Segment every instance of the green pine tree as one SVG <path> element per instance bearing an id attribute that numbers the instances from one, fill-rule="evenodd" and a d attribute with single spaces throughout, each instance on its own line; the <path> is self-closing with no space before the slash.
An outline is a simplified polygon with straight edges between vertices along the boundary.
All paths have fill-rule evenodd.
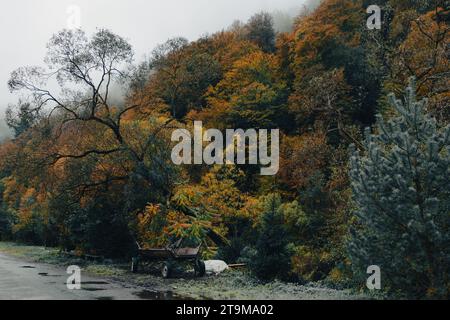
<path id="1" fill-rule="evenodd" d="M 288 248 L 288 235 L 283 222 L 283 217 L 281 203 L 281 199 L 279 195 L 270 194 L 266 199 L 264 203 L 264 209 L 259 236 L 256 245 L 256 256 L 250 261 L 250 267 L 253 272 L 259 279 L 266 280 L 272 280 L 276 278 L 282 279 L 286 277 L 290 269 L 290 256 Z"/>
<path id="2" fill-rule="evenodd" d="M 450 126 L 438 128 L 435 120 L 428 116 L 425 109 L 427 100 L 416 101 L 414 78 L 409 85 L 404 102 L 390 95 L 390 103 L 399 115 L 385 123 L 379 115 L 376 134 L 366 133 L 366 154 L 361 156 L 355 149 L 351 158 L 351 169 L 350 173 L 356 206 L 357 225 L 352 232 L 349 251 L 355 273 L 361 281 L 369 276 L 365 273 L 369 265 L 378 265 L 381 269 L 382 288 L 410 298 L 444 298 L 449 296 L 450 236 L 449 230 L 450 218 Z"/>

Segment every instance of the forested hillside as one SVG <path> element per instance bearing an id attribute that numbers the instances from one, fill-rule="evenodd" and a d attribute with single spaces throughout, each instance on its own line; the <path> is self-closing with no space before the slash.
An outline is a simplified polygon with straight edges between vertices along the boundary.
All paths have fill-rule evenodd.
<path id="1" fill-rule="evenodd" d="M 8 84 L 11 90 L 29 96 L 7 112 L 7 123 L 15 131 L 15 137 L 0 145 L 0 238 L 63 248 L 80 252 L 126 259 L 134 253 L 135 241 L 146 247 L 163 246 L 178 238 L 204 244 L 205 257 L 216 257 L 230 263 L 245 262 L 258 278 L 305 282 L 323 280 L 339 286 L 364 287 L 367 266 L 379 263 L 386 272 L 386 290 L 403 296 L 422 297 L 449 297 L 450 137 L 449 14 L 447 1 L 393 0 L 378 1 L 383 13 L 381 30 L 370 30 L 366 27 L 368 0 L 325 0 L 314 10 L 297 16 L 292 32 L 276 34 L 270 14 L 258 13 L 248 21 L 190 42 L 183 38 L 172 39 L 154 49 L 149 60 L 132 66 L 132 46 L 111 30 L 99 30 L 91 36 L 81 31 L 60 31 L 49 41 L 47 59 L 48 69 L 25 67 L 15 70 Z M 249 165 L 209 166 L 205 165 L 177 166 L 171 162 L 171 132 L 178 128 L 192 129 L 193 121 L 203 121 L 204 128 L 280 129 L 280 172 L 272 177 L 259 175 L 259 166 Z M 117 84 L 125 89 L 125 105 L 115 105 L 109 97 Z M 50 92 L 45 83 L 49 75 L 55 76 L 63 91 Z M 394 164 L 409 165 L 416 169 L 407 170 Z M 390 124 L 383 127 L 378 113 Z M 388 178 L 400 176 L 404 181 Z"/>

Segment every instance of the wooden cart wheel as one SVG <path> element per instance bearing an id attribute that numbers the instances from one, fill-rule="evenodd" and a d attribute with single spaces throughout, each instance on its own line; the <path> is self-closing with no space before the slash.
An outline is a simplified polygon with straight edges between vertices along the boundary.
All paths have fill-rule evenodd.
<path id="1" fill-rule="evenodd" d="M 203 277 L 205 275 L 206 271 L 206 269 L 205 264 L 203 260 L 196 260 L 194 266 L 194 270 L 196 278 L 197 277 Z"/>
<path id="2" fill-rule="evenodd" d="M 172 267 L 170 263 L 169 262 L 165 262 L 163 267 L 162 270 L 162 276 L 165 280 L 166 279 L 170 278 L 172 271 Z"/>

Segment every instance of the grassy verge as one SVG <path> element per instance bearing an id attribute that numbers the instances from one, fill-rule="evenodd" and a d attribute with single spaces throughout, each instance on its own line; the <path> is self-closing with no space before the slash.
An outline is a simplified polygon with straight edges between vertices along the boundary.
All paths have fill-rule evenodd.
<path id="1" fill-rule="evenodd" d="M 79 265 L 86 271 L 94 275 L 110 277 L 123 275 L 127 273 L 128 264 L 115 263 L 111 261 L 99 263 L 99 262 L 88 261 L 80 257 L 70 256 L 60 252 L 60 250 L 56 248 L 47 248 L 39 246 L 32 246 L 9 242 L 0 242 L 0 253 L 3 253 L 13 257 L 27 261 L 38 263 L 44 263 L 58 266 Z"/>
<path id="2" fill-rule="evenodd" d="M 193 278 L 190 273 L 183 273 L 178 278 L 165 280 L 160 277 L 156 271 L 149 270 L 135 275 L 129 271 L 129 263 L 118 263 L 111 261 L 99 263 L 61 254 L 58 249 L 22 245 L 6 242 L 0 242 L 0 252 L 17 258 L 37 263 L 45 263 L 59 266 L 78 265 L 86 272 L 93 275 L 108 278 L 129 285 L 139 286 L 151 291 L 172 292 L 176 298 L 199 299 L 227 299 L 272 300 L 324 300 L 367 299 L 362 295 L 356 295 L 347 290 L 335 290 L 317 284 L 305 285 L 307 286 L 276 281 L 268 283 L 262 283 L 256 280 L 243 270 L 229 270 L 218 276 L 210 276 L 198 279 Z"/>

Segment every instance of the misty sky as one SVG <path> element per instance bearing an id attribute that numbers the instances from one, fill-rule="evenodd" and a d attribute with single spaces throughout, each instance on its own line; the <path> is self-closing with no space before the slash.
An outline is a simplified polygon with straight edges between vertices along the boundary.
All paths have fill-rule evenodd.
<path id="1" fill-rule="evenodd" d="M 46 50 L 46 45 L 52 34 L 66 27 L 69 15 L 67 11 L 73 4 L 81 8 L 81 27 L 90 34 L 97 28 L 107 28 L 124 37 L 133 45 L 137 60 L 142 59 L 145 54 L 149 54 L 155 46 L 174 36 L 183 36 L 193 41 L 203 34 L 210 33 L 226 28 L 236 19 L 246 21 L 251 15 L 262 10 L 271 12 L 279 10 L 288 12 L 300 8 L 305 1 L 301 0 L 120 0 L 15 0 L 2 3 L 0 14 L 0 38 L 2 42 L 0 53 L 0 119 L 4 118 L 4 111 L 7 105 L 17 100 L 17 96 L 9 93 L 6 83 L 9 78 L 11 71 L 21 66 L 30 65 L 42 65 Z"/>

